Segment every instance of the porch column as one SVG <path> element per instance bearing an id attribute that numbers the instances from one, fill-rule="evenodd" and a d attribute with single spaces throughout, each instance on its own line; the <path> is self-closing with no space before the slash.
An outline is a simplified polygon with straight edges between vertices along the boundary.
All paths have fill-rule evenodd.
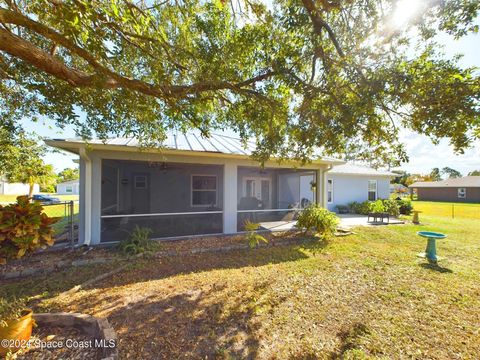
<path id="1" fill-rule="evenodd" d="M 226 162 L 224 166 L 223 183 L 223 232 L 227 234 L 237 233 L 237 166 L 238 165 Z"/>
<path id="2" fill-rule="evenodd" d="M 91 224 L 91 245 L 99 244 L 101 239 L 101 195 L 102 173 L 102 161 L 99 157 L 94 154 L 91 158 L 92 158 L 92 190 L 91 217 L 92 215 Z"/>
<path id="3" fill-rule="evenodd" d="M 322 175 L 323 175 L 322 180 L 322 189 L 323 193 L 322 200 L 322 207 L 326 208 L 327 210 L 328 205 L 327 200 L 328 202 L 327 187 L 327 176 L 329 169 L 324 169 Z"/>
<path id="4" fill-rule="evenodd" d="M 315 187 L 316 193 L 316 203 L 321 206 L 323 206 L 323 197 L 324 199 L 323 185 L 324 179 L 323 174 L 323 170 L 321 169 L 317 169 L 315 173 L 316 177 L 316 189 Z"/>
<path id="5" fill-rule="evenodd" d="M 80 148 L 79 154 L 81 159 L 80 164 L 80 180 L 82 191 L 80 194 L 80 210 L 79 233 L 79 243 L 87 245 L 90 245 L 91 241 L 91 236 L 92 200 L 92 164 L 91 160 L 87 154 L 85 148 Z"/>

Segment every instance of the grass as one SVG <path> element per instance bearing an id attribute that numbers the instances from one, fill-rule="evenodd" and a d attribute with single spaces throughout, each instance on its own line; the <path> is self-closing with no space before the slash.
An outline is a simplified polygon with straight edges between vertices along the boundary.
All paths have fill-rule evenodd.
<path id="1" fill-rule="evenodd" d="M 457 203 L 443 202 L 421 201 L 413 201 L 412 203 L 415 210 L 421 211 L 426 215 L 443 217 L 456 218 L 480 219 L 480 203 Z"/>
<path id="2" fill-rule="evenodd" d="M 107 317 L 118 333 L 120 358 L 257 358 L 261 359 L 278 358 L 343 358 L 347 359 L 388 358 L 477 358 L 480 350 L 480 228 L 475 220 L 422 216 L 422 226 L 406 225 L 356 228 L 354 235 L 319 243 L 306 242 L 293 246 L 214 254 L 206 254 L 136 261 L 124 272 L 70 296 L 58 296 L 57 293 L 107 269 L 98 267 L 55 274 L 40 279 L 11 282 L 0 287 L 0 296 L 7 300 L 15 296 L 31 303 L 33 298 L 37 310 L 80 312 Z M 439 255 L 446 257 L 436 267 L 415 256 L 425 248 L 425 240 L 415 234 L 419 229 L 445 232 L 449 237 L 438 244 Z"/>

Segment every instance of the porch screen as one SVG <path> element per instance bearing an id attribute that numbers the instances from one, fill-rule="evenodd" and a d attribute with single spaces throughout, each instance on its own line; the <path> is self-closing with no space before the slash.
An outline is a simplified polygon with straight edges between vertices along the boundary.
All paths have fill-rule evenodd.
<path id="1" fill-rule="evenodd" d="M 305 169 L 271 168 L 245 167 L 238 167 L 237 194 L 238 201 L 237 210 L 237 229 L 242 232 L 247 221 L 258 223 L 260 230 L 280 231 L 291 229 L 295 224 L 299 213 L 307 206 L 315 201 L 315 196 L 313 188 L 315 177 L 313 172 Z"/>
<path id="2" fill-rule="evenodd" d="M 151 228 L 153 238 L 175 237 L 179 236 L 217 234 L 223 232 L 223 167 L 215 165 L 204 165 L 181 163 L 136 161 L 124 160 L 102 160 L 101 241 L 118 241 L 126 238 L 136 226 Z"/>

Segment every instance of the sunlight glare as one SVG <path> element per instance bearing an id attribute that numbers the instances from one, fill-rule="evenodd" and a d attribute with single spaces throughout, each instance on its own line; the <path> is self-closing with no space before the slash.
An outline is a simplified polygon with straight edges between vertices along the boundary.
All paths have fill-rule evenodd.
<path id="1" fill-rule="evenodd" d="M 420 0 L 398 0 L 395 7 L 393 14 L 393 21 L 396 27 L 400 27 L 404 25 L 413 18 L 420 8 L 422 1 Z"/>

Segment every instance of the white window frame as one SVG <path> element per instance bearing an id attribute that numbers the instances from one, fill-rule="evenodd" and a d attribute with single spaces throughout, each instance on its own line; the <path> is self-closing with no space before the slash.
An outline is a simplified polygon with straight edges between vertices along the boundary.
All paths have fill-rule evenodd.
<path id="1" fill-rule="evenodd" d="M 213 204 L 216 208 L 218 201 L 218 176 L 215 174 L 191 174 L 190 181 L 190 206 L 193 207 L 208 207 L 212 205 L 207 205 L 200 204 L 194 205 L 193 202 L 193 192 L 196 191 L 204 191 L 211 192 L 215 191 L 215 203 Z M 215 179 L 215 189 L 193 189 L 193 177 L 214 177 Z"/>
<path id="2" fill-rule="evenodd" d="M 148 189 L 148 179 L 147 175 L 135 175 L 134 178 L 134 188 L 137 189 Z M 145 183 L 145 185 L 146 186 L 142 187 L 137 186 L 137 178 L 144 178 L 144 181 L 141 181 Z"/>
<path id="3" fill-rule="evenodd" d="M 73 186 L 71 185 L 66 185 L 65 190 L 66 193 L 73 193 Z"/>
<path id="4" fill-rule="evenodd" d="M 367 183 L 367 200 L 372 201 L 376 201 L 378 198 L 378 181 L 373 179 L 369 179 Z M 375 198 L 374 200 L 370 200 L 369 197 L 369 193 L 371 192 L 370 187 L 370 183 L 373 182 L 375 183 Z"/>
<path id="5" fill-rule="evenodd" d="M 457 197 L 460 199 L 466 199 L 467 197 L 466 188 L 464 187 L 460 188 L 457 188 Z M 463 190 L 463 196 L 460 196 L 461 190 Z"/>
<path id="6" fill-rule="evenodd" d="M 334 201 L 334 180 L 332 179 L 327 179 L 327 202 L 328 204 L 332 204 Z M 331 190 L 328 189 L 328 186 L 330 182 L 331 184 Z M 328 198 L 329 200 L 329 192 L 331 193 L 330 200 L 329 202 Z"/>

